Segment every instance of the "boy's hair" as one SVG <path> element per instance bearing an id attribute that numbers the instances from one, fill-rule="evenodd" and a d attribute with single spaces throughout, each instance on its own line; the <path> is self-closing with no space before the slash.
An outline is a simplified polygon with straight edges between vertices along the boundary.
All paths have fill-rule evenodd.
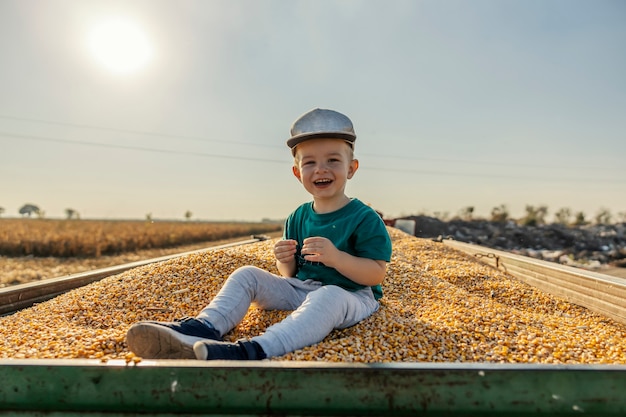
<path id="1" fill-rule="evenodd" d="M 291 149 L 294 156 L 297 145 L 307 140 L 321 138 L 328 138 L 341 139 L 345 141 L 353 148 L 356 136 L 352 122 L 348 117 L 338 112 L 331 110 L 317 108 L 306 113 L 299 117 L 293 124 L 290 130 L 291 136 L 287 141 L 287 144 Z"/>
<path id="2" fill-rule="evenodd" d="M 354 158 L 354 145 L 349 142 L 345 141 L 343 142 L 347 145 L 348 153 L 348 161 L 352 161 Z M 296 146 L 292 148 L 292 152 L 294 159 L 294 163 L 298 163 L 300 160 L 297 150 L 297 146 Z M 317 138 L 320 139 L 327 139 L 325 138 Z M 330 139 L 337 139 L 335 138 L 327 138 Z"/>

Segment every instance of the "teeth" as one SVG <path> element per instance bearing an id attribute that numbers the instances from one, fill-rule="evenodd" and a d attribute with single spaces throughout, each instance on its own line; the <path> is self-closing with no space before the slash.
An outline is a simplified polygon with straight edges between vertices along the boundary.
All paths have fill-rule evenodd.
<path id="1" fill-rule="evenodd" d="M 328 183 L 332 181 L 329 179 L 322 179 L 320 180 L 316 180 L 315 182 L 316 184 L 323 183 Z"/>

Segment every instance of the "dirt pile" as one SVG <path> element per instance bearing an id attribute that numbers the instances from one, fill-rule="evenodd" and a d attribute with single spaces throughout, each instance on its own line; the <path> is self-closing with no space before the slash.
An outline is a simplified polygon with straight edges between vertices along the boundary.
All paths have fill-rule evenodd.
<path id="1" fill-rule="evenodd" d="M 409 216 L 399 220 L 415 221 L 414 235 L 421 238 L 452 239 L 463 242 L 478 244 L 483 246 L 568 265 L 595 268 L 604 265 L 619 267 L 626 267 L 626 223 L 577 226 L 567 226 L 559 224 L 550 224 L 535 226 L 522 226 L 513 221 L 503 222 L 494 222 L 483 220 L 453 220 L 445 222 L 433 217 L 423 216 Z"/>

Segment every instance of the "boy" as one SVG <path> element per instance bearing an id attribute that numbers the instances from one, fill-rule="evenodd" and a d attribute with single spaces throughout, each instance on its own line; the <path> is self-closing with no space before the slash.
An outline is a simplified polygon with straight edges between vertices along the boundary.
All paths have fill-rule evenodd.
<path id="1" fill-rule="evenodd" d="M 345 115 L 331 110 L 315 109 L 296 119 L 291 129 L 291 137 L 287 142 L 294 157 L 293 174 L 313 197 L 313 201 L 301 205 L 286 220 L 283 238 L 275 244 L 274 252 L 280 276 L 253 266 L 238 268 L 226 281 L 215 298 L 195 317 L 173 322 L 146 321 L 133 324 L 127 334 L 128 347 L 138 356 L 152 358 L 259 360 L 282 355 L 322 341 L 332 330 L 350 327 L 373 314 L 378 308 L 378 300 L 382 295 L 381 286 L 391 254 L 391 242 L 383 221 L 375 211 L 358 200 L 347 197 L 345 191 L 347 181 L 353 177 L 359 165 L 352 153 L 356 137 L 352 123 Z M 286 319 L 269 327 L 263 335 L 232 343 L 222 341 L 222 337 L 245 317 L 251 302 L 264 309 L 294 310 Z"/>

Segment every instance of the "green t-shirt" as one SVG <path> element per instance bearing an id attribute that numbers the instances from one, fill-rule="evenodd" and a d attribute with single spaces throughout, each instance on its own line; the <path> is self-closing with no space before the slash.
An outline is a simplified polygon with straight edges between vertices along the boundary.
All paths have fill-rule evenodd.
<path id="1" fill-rule="evenodd" d="M 313 279 L 325 285 L 336 285 L 350 291 L 358 290 L 367 287 L 353 281 L 339 273 L 336 269 L 326 266 L 322 263 L 307 261 L 300 252 L 304 239 L 310 237 L 325 237 L 332 241 L 337 248 L 354 256 L 389 262 L 391 258 L 391 241 L 384 223 L 380 216 L 374 210 L 357 199 L 352 199 L 350 203 L 335 212 L 320 214 L 315 213 L 312 202 L 302 204 L 286 220 L 283 238 L 298 241 L 298 247 L 295 255 L 297 263 L 296 277 L 301 280 Z M 381 285 L 371 286 L 376 299 L 380 299 L 382 295 Z"/>

